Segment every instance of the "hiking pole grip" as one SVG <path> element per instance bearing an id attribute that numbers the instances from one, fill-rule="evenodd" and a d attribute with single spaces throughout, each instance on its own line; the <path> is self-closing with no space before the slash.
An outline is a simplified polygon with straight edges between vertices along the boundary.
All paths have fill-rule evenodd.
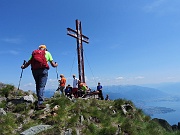
<path id="1" fill-rule="evenodd" d="M 21 80 L 23 72 L 23 69 L 22 69 L 19 82 L 18 87 L 18 91 L 19 89 Z M 24 66 L 26 64 L 26 60 L 24 60 L 23 63 Z M 17 95 L 17 94 L 16 93 L 16 95 Z"/>
<path id="2" fill-rule="evenodd" d="M 26 64 L 26 60 L 24 60 L 23 63 L 24 66 Z"/>
<path id="3" fill-rule="evenodd" d="M 26 64 L 26 60 L 24 60 L 23 63 L 24 66 Z M 20 78 L 22 78 L 23 68 L 21 74 Z"/>

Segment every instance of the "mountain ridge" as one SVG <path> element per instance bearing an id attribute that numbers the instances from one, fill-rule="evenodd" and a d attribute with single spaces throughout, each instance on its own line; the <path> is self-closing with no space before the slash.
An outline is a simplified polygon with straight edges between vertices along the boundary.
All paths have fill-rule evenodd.
<path id="1" fill-rule="evenodd" d="M 63 95 L 56 94 L 53 98 L 49 98 L 45 100 L 46 108 L 45 110 L 36 110 L 33 103 L 24 101 L 22 96 L 29 94 L 23 90 L 15 91 L 18 89 L 6 84 L 5 86 L 1 87 L 0 92 L 1 100 L 0 107 L 3 114 L 0 118 L 1 123 L 0 124 L 0 131 L 3 135 L 8 134 L 17 134 L 26 135 L 26 133 L 35 129 L 38 130 L 38 135 L 54 135 L 58 134 L 71 135 L 75 134 L 78 135 L 136 135 L 150 135 L 154 134 L 163 135 L 178 135 L 180 132 L 180 125 L 175 125 L 171 126 L 166 120 L 158 119 L 151 119 L 151 117 L 145 114 L 144 114 L 142 110 L 135 107 L 132 101 L 128 100 L 120 99 L 107 101 L 103 100 L 99 100 L 92 97 L 88 99 L 79 98 L 75 99 L 76 98 L 70 99 Z M 44 126 L 50 126 L 50 129 L 39 130 L 40 127 L 44 128 Z M 18 93 L 15 99 L 14 93 Z M 34 93 L 32 94 L 37 98 Z"/>

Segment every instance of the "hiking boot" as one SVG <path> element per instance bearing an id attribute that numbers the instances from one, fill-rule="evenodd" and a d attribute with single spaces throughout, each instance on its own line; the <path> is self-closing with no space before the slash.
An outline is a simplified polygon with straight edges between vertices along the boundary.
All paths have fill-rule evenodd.
<path id="1" fill-rule="evenodd" d="M 40 110 L 46 108 L 46 105 L 42 104 L 38 104 L 37 106 L 37 110 Z"/>
<path id="2" fill-rule="evenodd" d="M 56 91 L 59 91 L 60 90 L 59 86 Z"/>

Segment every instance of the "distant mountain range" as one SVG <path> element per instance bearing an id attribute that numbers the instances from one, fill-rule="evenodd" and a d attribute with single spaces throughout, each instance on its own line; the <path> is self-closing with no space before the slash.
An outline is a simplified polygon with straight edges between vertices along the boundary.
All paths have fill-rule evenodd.
<path id="1" fill-rule="evenodd" d="M 176 82 L 172 83 L 162 83 L 158 84 L 154 85 L 156 84 L 149 86 L 155 88 L 164 92 L 174 95 L 180 95 L 180 82 Z"/>
<path id="2" fill-rule="evenodd" d="M 117 85 L 113 86 L 104 86 L 103 89 L 104 94 L 108 94 L 109 95 L 111 99 L 124 98 L 130 100 L 148 100 L 157 99 L 169 96 L 170 95 L 166 93 L 157 89 L 153 88 L 145 87 L 134 85 Z"/>

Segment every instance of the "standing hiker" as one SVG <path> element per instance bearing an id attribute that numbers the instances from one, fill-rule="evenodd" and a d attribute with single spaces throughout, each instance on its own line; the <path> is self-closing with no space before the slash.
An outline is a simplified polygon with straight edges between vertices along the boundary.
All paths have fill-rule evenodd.
<path id="1" fill-rule="evenodd" d="M 72 93 L 76 99 L 78 96 L 78 86 L 80 81 L 77 79 L 75 75 L 73 75 L 73 84 Z"/>
<path id="2" fill-rule="evenodd" d="M 59 86 L 57 90 L 58 92 L 60 90 L 63 95 L 66 83 L 66 79 L 62 73 L 60 76 L 61 79 L 57 81 L 59 81 Z"/>
<path id="3" fill-rule="evenodd" d="M 43 103 L 44 99 L 44 91 L 45 87 L 48 77 L 48 73 L 49 67 L 48 63 L 49 61 L 52 67 L 57 67 L 58 65 L 57 63 L 53 62 L 53 59 L 51 53 L 47 51 L 46 46 L 43 44 L 41 44 L 38 49 L 33 51 L 31 56 L 28 62 L 21 66 L 22 69 L 26 69 L 30 64 L 31 66 L 32 73 L 36 84 L 36 93 L 38 98 L 37 109 L 42 109 L 46 107 Z"/>
<path id="4" fill-rule="evenodd" d="M 100 99 L 103 100 L 104 100 L 103 94 L 102 91 L 102 84 L 101 86 L 100 82 L 98 82 L 97 91 L 100 93 L 98 94 Z"/>

